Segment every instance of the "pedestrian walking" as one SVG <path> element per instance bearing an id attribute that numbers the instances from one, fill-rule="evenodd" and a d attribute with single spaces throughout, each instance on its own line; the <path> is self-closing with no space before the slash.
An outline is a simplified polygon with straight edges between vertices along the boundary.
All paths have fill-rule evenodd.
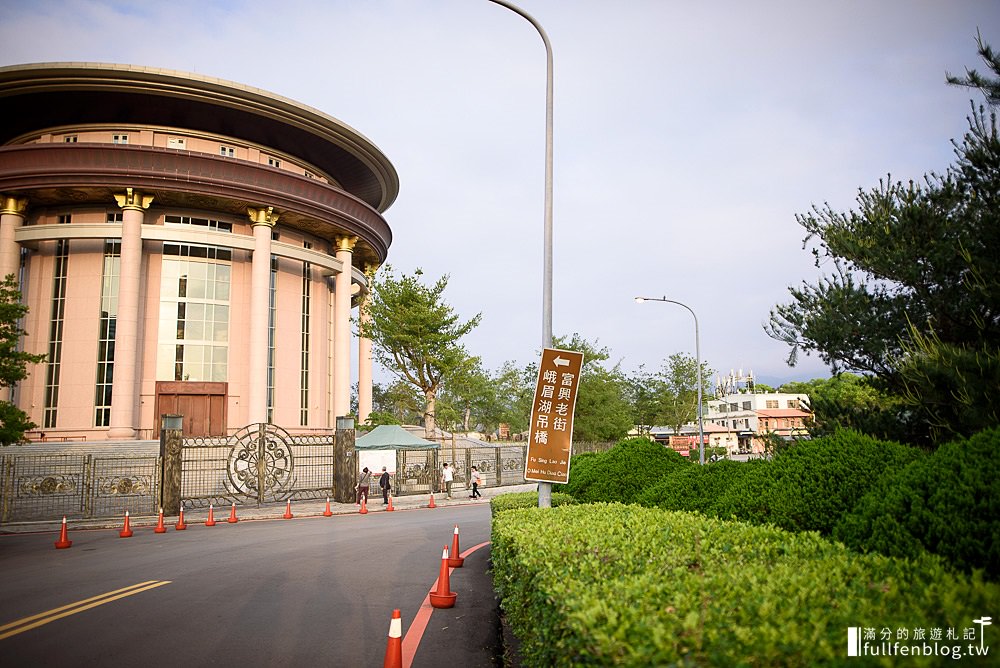
<path id="1" fill-rule="evenodd" d="M 447 499 L 452 499 L 452 494 L 453 470 L 446 461 L 443 465 L 442 478 L 446 491 Z"/>
<path id="2" fill-rule="evenodd" d="M 383 466 L 381 475 L 379 479 L 379 486 L 382 491 L 383 499 L 383 505 L 388 505 L 388 496 L 391 489 L 390 477 L 385 466 Z"/>
<path id="3" fill-rule="evenodd" d="M 369 493 L 371 477 L 371 473 L 367 467 L 364 467 L 359 476 L 358 482 L 356 486 L 357 491 L 356 506 L 361 504 L 362 495 L 366 501 Z"/>
<path id="4" fill-rule="evenodd" d="M 471 472 L 470 476 L 472 485 L 472 493 L 470 498 L 474 499 L 483 497 L 479 491 L 479 487 L 482 482 L 482 478 L 481 475 L 475 466 L 471 467 Z"/>

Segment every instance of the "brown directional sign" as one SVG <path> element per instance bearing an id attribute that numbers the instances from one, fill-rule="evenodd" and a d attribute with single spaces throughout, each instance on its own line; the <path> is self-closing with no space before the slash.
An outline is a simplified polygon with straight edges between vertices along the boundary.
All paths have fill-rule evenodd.
<path id="1" fill-rule="evenodd" d="M 564 483 L 568 482 L 571 451 L 574 413 L 583 355 L 579 352 L 545 348 L 542 353 L 537 384 L 533 400 L 524 478 L 530 481 Z"/>

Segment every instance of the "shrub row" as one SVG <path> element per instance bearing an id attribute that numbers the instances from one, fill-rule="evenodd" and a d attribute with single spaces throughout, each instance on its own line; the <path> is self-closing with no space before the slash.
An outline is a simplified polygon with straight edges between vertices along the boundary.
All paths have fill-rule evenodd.
<path id="1" fill-rule="evenodd" d="M 879 481 L 887 471 L 899 470 L 922 455 L 920 450 L 897 443 L 882 441 L 845 429 L 829 436 L 801 442 L 783 452 L 772 461 L 720 462 L 690 469 L 675 469 L 663 479 L 637 496 L 636 501 L 644 505 L 676 510 L 693 510 L 723 518 L 733 518 L 761 524 L 769 523 L 793 531 L 817 531 L 828 536 L 839 520 L 851 510 L 861 497 Z"/>
<path id="2" fill-rule="evenodd" d="M 517 493 L 506 493 L 493 497 L 490 502 L 491 512 L 494 516 L 499 513 L 515 509 L 532 508 L 538 508 L 538 492 L 519 492 Z M 575 498 L 565 493 L 551 492 L 551 507 L 578 503 Z"/>
<path id="3" fill-rule="evenodd" d="M 634 438 L 621 441 L 605 452 L 574 455 L 571 461 L 569 482 L 565 485 L 556 485 L 553 489 L 567 493 L 582 502 L 601 501 L 618 501 L 629 504 L 649 486 L 654 484 L 676 468 L 691 466 L 689 461 L 672 450 L 645 438 Z"/>
<path id="4" fill-rule="evenodd" d="M 927 457 L 916 460 L 877 484 L 834 529 L 833 536 L 853 548 L 896 556 L 913 557 L 925 550 L 942 556 L 957 568 L 968 571 L 975 568 L 984 568 L 989 579 L 1000 580 L 1000 428 L 994 428 L 965 439 L 946 444 Z"/>
<path id="5" fill-rule="evenodd" d="M 494 515 L 492 555 L 495 585 L 526 665 L 567 666 L 733 665 L 802 666 L 846 663 L 847 627 L 965 629 L 1000 598 L 1000 586 L 950 572 L 933 556 L 905 560 L 855 553 L 812 532 L 794 534 L 781 529 L 636 506 L 593 504 L 507 511 Z M 939 657 L 912 660 L 913 666 L 941 662 Z"/>

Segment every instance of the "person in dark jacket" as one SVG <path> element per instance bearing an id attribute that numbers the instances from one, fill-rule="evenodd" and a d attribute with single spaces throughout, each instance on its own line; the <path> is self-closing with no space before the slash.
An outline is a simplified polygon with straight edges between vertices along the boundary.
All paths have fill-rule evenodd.
<path id="1" fill-rule="evenodd" d="M 381 475 L 378 484 L 382 491 L 383 499 L 383 505 L 388 504 L 388 496 L 391 490 L 390 475 L 389 475 L 385 466 L 383 466 Z"/>

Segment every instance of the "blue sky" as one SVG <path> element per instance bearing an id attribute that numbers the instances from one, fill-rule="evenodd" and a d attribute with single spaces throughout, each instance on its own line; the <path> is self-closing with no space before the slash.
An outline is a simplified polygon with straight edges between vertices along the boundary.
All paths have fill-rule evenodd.
<path id="1" fill-rule="evenodd" d="M 702 358 L 715 369 L 752 368 L 765 383 L 829 375 L 816 357 L 786 366 L 787 347 L 768 338 L 761 327 L 773 305 L 787 300 L 787 286 L 818 278 L 794 215 L 826 202 L 841 211 L 853 207 L 858 188 L 876 186 L 880 178 L 907 180 L 945 169 L 953 159 L 951 140 L 964 132 L 972 92 L 944 85 L 945 74 L 979 66 L 974 39 L 978 27 L 986 40 L 1000 47 L 1000 3 L 991 0 L 771 1 L 522 0 L 517 4 L 543 24 L 553 45 L 555 66 L 554 173 L 554 332 L 595 339 L 628 369 L 657 366 L 673 352 L 695 353 L 690 314 L 670 304 L 634 304 L 634 295 L 665 296 L 688 304 L 699 314 Z M 507 360 L 534 361 L 540 348 L 544 145 L 544 53 L 540 37 L 523 18 L 486 0 L 195 1 L 135 2 L 0 0 L 0 65 L 52 61 L 116 62 L 196 72 L 268 90 L 318 108 L 362 132 L 386 153 L 400 174 L 400 197 L 385 215 L 395 234 L 389 261 L 399 271 L 451 276 L 446 298 L 465 318 L 482 311 L 483 322 L 466 343 L 493 370 Z"/>

